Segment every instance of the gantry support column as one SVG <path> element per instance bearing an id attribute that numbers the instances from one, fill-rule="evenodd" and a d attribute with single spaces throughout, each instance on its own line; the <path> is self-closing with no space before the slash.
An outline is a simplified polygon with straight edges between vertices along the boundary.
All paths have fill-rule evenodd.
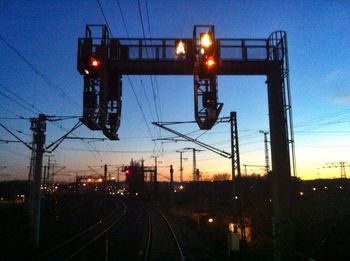
<path id="1" fill-rule="evenodd" d="M 293 193 L 292 192 L 292 182 L 288 142 L 287 121 L 287 117 L 285 113 L 285 102 L 283 88 L 283 76 L 281 70 L 279 69 L 280 65 L 277 63 L 275 67 L 267 76 L 269 112 L 270 128 L 271 151 L 272 159 L 272 172 L 273 194 L 274 216 L 275 246 L 274 260 L 294 260 L 295 250 L 295 246 L 294 231 L 292 222 L 291 211 Z"/>
<path id="2" fill-rule="evenodd" d="M 236 112 L 232 112 L 230 113 L 231 131 L 231 159 L 232 175 L 232 179 L 233 181 L 236 177 L 241 178 L 240 159 L 239 151 L 238 134 L 237 119 Z"/>

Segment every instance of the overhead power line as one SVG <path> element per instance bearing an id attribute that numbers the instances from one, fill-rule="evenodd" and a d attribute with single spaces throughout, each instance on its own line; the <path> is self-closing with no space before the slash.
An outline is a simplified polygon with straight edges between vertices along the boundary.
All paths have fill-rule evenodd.
<path id="1" fill-rule="evenodd" d="M 144 121 L 146 125 L 148 131 L 153 140 L 154 140 L 154 136 L 152 133 L 143 110 L 142 107 L 141 103 L 137 95 L 133 84 L 129 76 L 127 74 L 127 78 L 131 87 L 132 91 L 134 95 Z M 125 31 L 126 31 L 128 38 L 129 36 L 123 12 L 119 1 L 117 1 L 117 3 L 122 19 Z M 105 14 L 104 14 L 102 5 L 101 5 L 99 0 L 97 0 L 98 2 L 99 8 L 103 16 L 105 22 L 107 26 L 107 28 L 110 28 L 108 20 Z M 155 141 L 153 141 L 156 149 L 157 148 L 158 149 Z M 113 35 L 111 31 L 110 30 L 110 34 L 113 38 Z"/>
<path id="2" fill-rule="evenodd" d="M 34 114 L 36 114 L 36 112 L 32 109 L 31 108 L 24 105 L 14 99 L 1 91 L 0 90 L 0 94 L 11 101 L 15 103 L 24 109 Z"/>
<path id="3" fill-rule="evenodd" d="M 121 15 L 122 20 L 124 28 L 126 32 L 127 37 L 130 38 L 127 28 L 125 20 L 121 6 L 119 0 L 116 1 L 119 9 L 119 11 Z"/>
<path id="4" fill-rule="evenodd" d="M 150 75 L 151 84 L 153 97 L 157 119 L 158 123 L 160 120 L 157 103 L 157 98 L 155 89 L 153 79 L 154 78 Z M 146 40 L 146 36 L 143 19 L 141 8 L 140 0 L 137 1 L 138 5 L 138 8 L 140 19 L 142 31 L 143 36 L 144 40 Z M 148 19 L 148 26 L 150 34 L 150 38 L 151 36 L 151 30 L 149 21 L 148 8 L 146 8 L 147 15 Z M 146 48 L 146 55 L 148 59 L 149 57 L 148 52 L 148 48 Z"/>
<path id="5" fill-rule="evenodd" d="M 7 41 L 0 35 L 0 40 L 6 45 L 19 57 L 39 76 L 47 83 L 47 85 L 57 92 L 62 98 L 66 100 L 74 107 L 80 110 L 80 106 L 71 98 L 70 98 L 64 90 L 57 85 L 45 74 L 41 71 L 23 55 L 12 45 Z"/>
<path id="6" fill-rule="evenodd" d="M 341 116 L 345 114 L 348 114 L 350 117 L 350 109 L 347 109 L 335 112 L 334 112 L 317 117 L 313 119 L 311 119 L 304 121 L 300 122 L 294 126 L 297 128 L 308 126 L 315 124 L 322 121 Z"/>

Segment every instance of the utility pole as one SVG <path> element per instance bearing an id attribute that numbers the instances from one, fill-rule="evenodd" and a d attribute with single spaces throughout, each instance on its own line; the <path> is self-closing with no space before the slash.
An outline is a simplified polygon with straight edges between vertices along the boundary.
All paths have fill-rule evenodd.
<path id="1" fill-rule="evenodd" d="M 199 181 L 199 176 L 197 175 L 198 171 L 197 173 L 196 157 L 196 152 L 199 151 L 197 152 L 203 151 L 195 148 L 184 148 L 184 150 L 192 150 L 193 154 L 193 166 L 192 177 L 192 181 L 196 181 L 195 182 Z"/>
<path id="2" fill-rule="evenodd" d="M 154 181 L 155 189 L 157 192 L 158 187 L 157 176 L 157 162 L 158 156 L 152 156 L 152 159 L 153 157 L 155 161 L 154 166 Z"/>
<path id="3" fill-rule="evenodd" d="M 258 132 L 264 134 L 265 153 L 265 171 L 267 176 L 269 172 L 270 171 L 269 156 L 268 141 L 267 136 L 269 133 L 270 132 L 266 131 L 261 130 Z"/>
<path id="4" fill-rule="evenodd" d="M 105 196 L 107 193 L 107 172 L 108 168 L 106 163 L 104 166 L 104 181 L 103 179 L 104 183 L 104 184 L 103 188 L 104 186 L 103 190 L 104 188 L 104 192 Z"/>
<path id="5" fill-rule="evenodd" d="M 158 184 L 157 183 L 157 158 L 159 157 L 155 156 L 154 159 L 155 159 L 155 163 L 154 178 L 154 182 L 157 189 Z"/>
<path id="6" fill-rule="evenodd" d="M 187 160 L 187 158 L 183 158 L 183 155 L 184 151 L 182 150 L 180 150 L 175 152 L 181 153 L 180 154 L 180 181 L 182 184 L 183 180 L 183 160 Z"/>
<path id="7" fill-rule="evenodd" d="M 236 112 L 232 112 L 230 113 L 231 131 L 231 155 L 232 175 L 232 179 L 233 181 L 236 177 L 236 171 L 237 173 L 237 177 L 240 178 L 241 176 L 240 161 L 239 148 L 238 137 L 237 118 Z"/>
<path id="8" fill-rule="evenodd" d="M 45 140 L 46 124 L 46 120 L 56 120 L 54 121 L 61 120 L 55 116 L 48 116 L 44 114 L 39 114 L 38 118 L 30 118 L 31 125 L 30 129 L 33 131 L 33 141 L 31 146 L 30 146 L 0 122 L 0 126 L 8 132 L 20 142 L 32 151 L 30 162 L 30 167 L 28 181 L 29 179 L 30 195 L 29 199 L 30 211 L 30 236 L 31 242 L 35 247 L 39 247 L 40 231 L 40 223 L 41 201 L 41 182 L 43 165 L 43 156 L 44 152 L 52 153 L 63 141 L 68 135 L 81 126 L 81 123 L 77 123 L 71 130 L 54 142 L 52 143 L 44 149 Z M 53 148 L 49 150 L 52 146 Z"/>
<path id="9" fill-rule="evenodd" d="M 183 156 L 183 151 L 179 151 L 180 155 L 180 181 L 182 184 L 183 180 L 183 159 L 182 154 Z"/>
<path id="10" fill-rule="evenodd" d="M 117 178 L 118 190 L 120 187 L 120 167 L 118 167 L 117 170 Z"/>
<path id="11" fill-rule="evenodd" d="M 47 173 L 47 167 L 48 166 L 44 165 L 44 170 L 43 179 L 43 183 L 42 181 L 44 189 L 46 190 L 46 179 L 47 175 L 46 177 Z"/>
<path id="12" fill-rule="evenodd" d="M 53 169 L 52 170 L 52 174 L 54 171 L 54 167 L 52 163 L 51 157 L 54 157 L 54 155 L 48 155 L 47 171 L 46 180 L 47 185 L 48 189 L 50 186 L 50 173 L 51 165 Z"/>
<path id="13" fill-rule="evenodd" d="M 173 169 L 173 165 L 170 165 L 170 183 L 172 188 L 173 186 L 173 174 L 174 170 Z"/>
<path id="14" fill-rule="evenodd" d="M 144 160 L 142 157 L 141 162 L 141 167 L 142 183 L 142 193 L 144 196 L 145 192 L 145 169 L 144 164 Z"/>
<path id="15" fill-rule="evenodd" d="M 43 114 L 39 114 L 39 117 L 31 119 L 31 128 L 30 128 L 33 132 L 33 140 L 36 148 L 35 155 L 35 163 L 34 168 L 35 170 L 33 182 L 32 209 L 33 209 L 32 213 L 31 222 L 31 233 L 32 241 L 37 248 L 39 246 L 40 224 L 41 197 L 40 189 L 41 183 L 42 167 L 44 148 L 45 140 L 46 122 L 46 116 Z"/>

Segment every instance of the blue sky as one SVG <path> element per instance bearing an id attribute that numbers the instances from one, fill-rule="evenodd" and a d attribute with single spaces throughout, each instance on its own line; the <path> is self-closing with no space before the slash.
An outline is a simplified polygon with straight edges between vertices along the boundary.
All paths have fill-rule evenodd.
<path id="1" fill-rule="evenodd" d="M 139 0 L 147 37 L 190 37 L 195 24 L 214 24 L 217 38 L 267 38 L 272 31 L 285 30 L 288 35 L 289 58 L 298 174 L 302 179 L 340 177 L 340 169 L 322 169 L 326 162 L 349 161 L 350 143 L 350 107 L 350 1 L 171 1 Z M 31 141 L 30 124 L 28 120 L 10 120 L 5 118 L 36 117 L 39 111 L 48 115 L 82 115 L 82 101 L 83 79 L 76 70 L 77 39 L 84 35 L 85 24 L 105 23 L 97 1 L 0 1 L 0 36 L 13 47 L 34 66 L 34 70 L 0 39 L 1 58 L 0 63 L 0 122 L 8 127 L 26 141 Z M 152 139 L 160 136 L 159 130 L 150 124 L 156 119 L 155 108 L 149 76 L 134 76 L 130 78 L 147 121 L 142 116 L 134 94 L 127 78 L 123 78 L 123 104 L 122 119 L 119 135 L 121 140 L 89 143 L 78 141 L 65 141 L 54 153 L 57 165 L 66 167 L 68 176 L 71 170 L 83 174 L 90 174 L 89 165 L 101 173 L 103 164 L 117 165 L 126 164 L 132 159 L 138 160 L 144 157 L 146 165 L 152 165 L 154 161 L 151 157 L 155 148 L 160 149 L 160 165 L 168 166 L 172 163 L 178 176 L 179 156 L 176 150 L 194 145 L 186 143 L 154 143 Z M 237 111 L 242 164 L 264 165 L 264 149 L 263 136 L 258 130 L 268 130 L 267 102 L 265 77 L 231 77 L 219 77 L 219 100 L 225 103 L 221 116 L 228 116 L 230 111 Z M 160 107 L 161 121 L 193 120 L 193 77 L 157 76 L 156 81 L 159 92 L 155 103 Z M 137 0 L 100 0 L 114 37 L 127 37 L 118 3 L 120 4 L 128 32 L 131 37 L 143 37 Z M 6 173 L 11 178 L 23 178 L 27 177 L 30 152 L 23 145 L 14 143 L 0 144 L 0 166 L 7 166 L 0 173 L 0 179 L 4 179 Z M 230 173 L 230 161 L 206 151 L 197 154 L 198 167 L 206 178 L 216 173 Z M 201 137 L 202 141 L 229 151 L 229 124 L 221 123 Z M 65 133 L 63 129 L 50 123 L 47 129 L 47 145 Z M 103 137 L 100 133 L 90 131 L 84 126 L 74 133 L 86 137 Z M 192 155 L 186 152 L 185 175 L 191 176 Z M 181 132 L 190 132 L 198 129 L 196 125 L 178 127 Z M 69 129 L 75 124 L 74 120 L 60 122 L 65 129 Z M 12 139 L 4 130 L 0 129 L 1 139 Z M 250 168 L 247 173 L 261 173 L 262 169 Z M 164 166 L 162 175 L 168 175 L 168 170 Z M 161 137 L 169 135 L 162 131 Z"/>

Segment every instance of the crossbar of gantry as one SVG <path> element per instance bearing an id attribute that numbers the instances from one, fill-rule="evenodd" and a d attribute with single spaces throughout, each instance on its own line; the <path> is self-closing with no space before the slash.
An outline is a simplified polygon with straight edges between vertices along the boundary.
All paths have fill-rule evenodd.
<path id="1" fill-rule="evenodd" d="M 153 39 L 125 38 L 113 38 L 105 40 L 107 45 L 116 47 L 109 54 L 111 70 L 121 75 L 146 75 L 150 74 L 159 75 L 193 75 L 193 60 L 188 53 L 188 59 L 178 59 L 175 53 L 175 41 L 178 39 L 162 38 Z M 272 58 L 272 54 L 273 46 L 270 46 L 268 39 L 218 39 L 219 43 L 220 61 L 216 71 L 216 75 L 266 75 L 275 62 Z M 185 42 L 191 43 L 192 39 L 181 39 Z M 86 38 L 80 38 L 78 43 L 83 43 Z M 101 41 L 101 38 L 91 38 L 95 41 Z"/>

